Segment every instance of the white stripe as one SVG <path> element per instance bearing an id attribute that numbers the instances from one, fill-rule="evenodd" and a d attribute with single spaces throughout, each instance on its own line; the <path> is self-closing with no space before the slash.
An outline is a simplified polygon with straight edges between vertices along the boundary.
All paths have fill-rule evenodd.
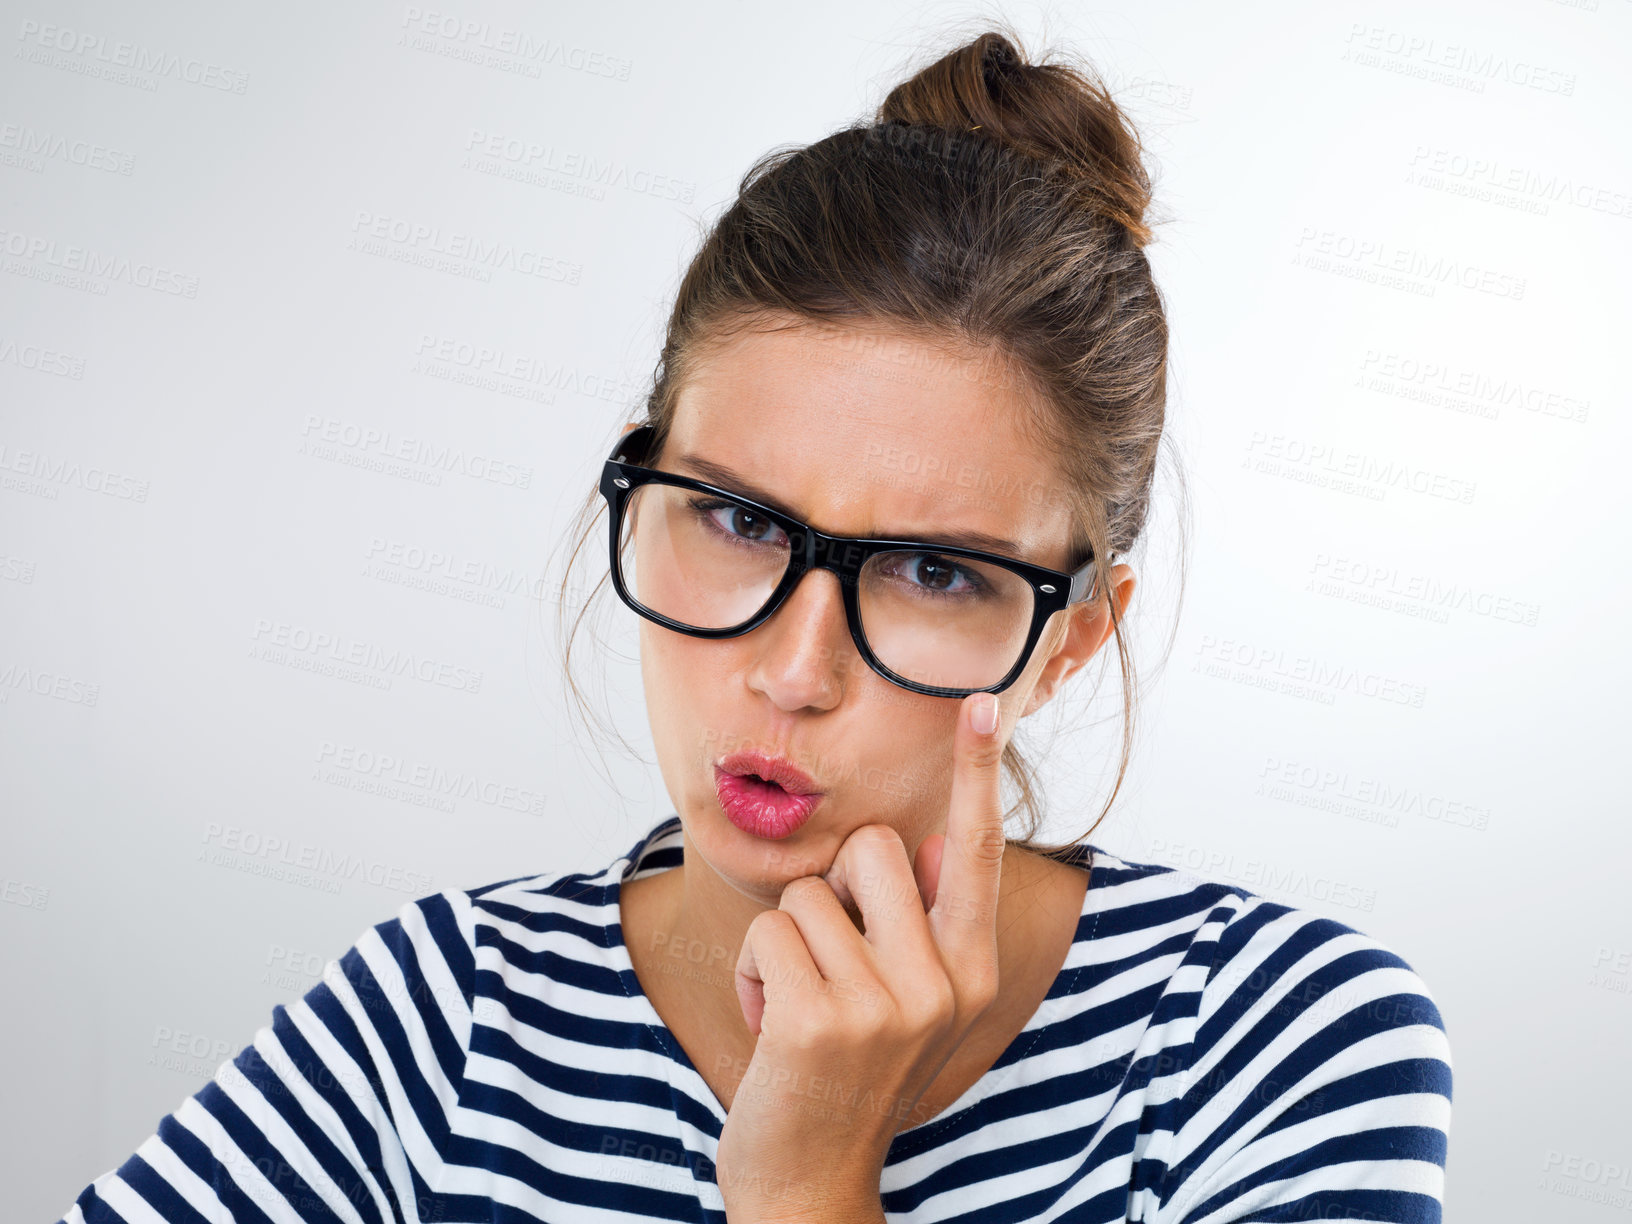
<path id="1" fill-rule="evenodd" d="M 348 1224 L 362 1224 L 362 1218 L 341 1189 L 259 1089 L 233 1069 L 233 1073 L 217 1072 L 216 1081 L 225 1095 L 255 1124 L 284 1162 L 310 1186 L 313 1193 L 332 1211 Z"/>
<path id="2" fill-rule="evenodd" d="M 293 1098 L 303 1114 L 330 1138 L 348 1164 L 368 1188 L 377 1210 L 386 1221 L 392 1216 L 389 1200 L 379 1182 L 367 1168 L 366 1160 L 357 1148 L 348 1128 L 329 1102 L 315 1090 L 270 1027 L 264 1027 L 257 1033 L 254 1045 L 262 1059 Z M 236 1069 L 229 1062 L 216 1078 L 226 1087 L 222 1076 Z M 260 1113 L 251 1113 L 251 1118 L 258 1118 Z"/>
<path id="3" fill-rule="evenodd" d="M 142 1197 L 114 1174 L 110 1172 L 97 1180 L 96 1184 L 99 1196 L 129 1224 L 168 1224 Z"/>
<path id="4" fill-rule="evenodd" d="M 251 1158 L 240 1149 L 213 1115 L 194 1096 L 184 1101 L 174 1114 L 175 1120 L 193 1133 L 210 1152 L 230 1180 L 276 1224 L 304 1224 L 282 1193 L 264 1175 Z"/>
<path id="5" fill-rule="evenodd" d="M 363 1118 L 378 1134 L 384 1172 L 398 1203 L 414 1202 L 414 1189 L 403 1147 L 363 1071 L 339 1043 L 321 1019 L 302 999 L 287 1008 L 290 1019 L 324 1066 L 351 1099 Z M 342 973 L 326 978 L 331 991 L 367 1041 L 370 1036 L 374 1039 L 369 1051 L 371 1058 L 379 1057 L 378 1040 L 367 1020 L 366 1012 Z M 389 1083 L 389 1078 L 381 1073 L 382 1082 Z M 422 1169 L 422 1176 L 430 1176 Z"/>
<path id="6" fill-rule="evenodd" d="M 213 1187 L 192 1170 L 173 1149 L 155 1133 L 137 1149 L 137 1153 L 194 1209 L 213 1224 L 234 1224 L 230 1210 L 222 1204 Z"/>

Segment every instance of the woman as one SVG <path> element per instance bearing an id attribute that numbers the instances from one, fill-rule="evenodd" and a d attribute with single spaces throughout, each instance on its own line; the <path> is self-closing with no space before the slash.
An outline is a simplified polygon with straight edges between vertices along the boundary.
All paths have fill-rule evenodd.
<path id="1" fill-rule="evenodd" d="M 611 580 L 639 620 L 647 708 L 674 812 L 600 872 L 548 872 L 419 899 L 373 929 L 119 1167 L 85 1189 L 65 1220 L 1029 1220 L 1205 1222 L 1282 1219 L 1439 1220 L 1452 1082 L 1444 1026 L 1424 984 L 1400 957 L 1351 927 L 1079 843 L 1045 847 L 1013 732 L 1114 636 L 1126 675 L 1121 626 L 1136 580 L 1124 557 L 1142 532 L 1163 420 L 1167 327 L 1144 253 L 1149 187 L 1135 138 L 1102 88 L 1072 68 L 1026 63 L 1011 37 L 991 32 L 950 53 L 891 92 L 873 122 L 756 165 L 683 279 L 645 415 L 617 438 L 592 505 L 606 508 Z M 1008 767 L 1031 817 L 1027 837 L 1006 838 L 999 781 Z"/>

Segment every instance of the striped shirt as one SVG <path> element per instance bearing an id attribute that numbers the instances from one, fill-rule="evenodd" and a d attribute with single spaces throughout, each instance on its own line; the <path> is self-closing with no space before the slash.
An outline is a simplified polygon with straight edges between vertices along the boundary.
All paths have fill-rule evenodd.
<path id="1" fill-rule="evenodd" d="M 552 872 L 418 898 L 364 934 L 300 1000 L 273 1008 L 271 1024 L 168 1117 L 124 1163 L 89 1184 L 61 1220 L 102 1222 L 534 1222 L 724 1221 L 713 1162 L 726 1113 L 639 985 L 620 927 L 619 882 L 681 863 L 681 821 L 671 814 L 599 872 Z M 1425 985 L 1402 958 L 1347 925 L 1160 865 L 1128 861 L 1084 843 L 1072 851 L 1090 879 L 1069 956 L 1036 1013 L 983 1077 L 938 1116 L 895 1135 L 881 1176 L 881 1201 L 889 1221 L 1141 1221 L 1163 1224 L 1298 1220 L 1440 1221 L 1451 1094 L 1450 1054 L 1441 1017 Z"/>

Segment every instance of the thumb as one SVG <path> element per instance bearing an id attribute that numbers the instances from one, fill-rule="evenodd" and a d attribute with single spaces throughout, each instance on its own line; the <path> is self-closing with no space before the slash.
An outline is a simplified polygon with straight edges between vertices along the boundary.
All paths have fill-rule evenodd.
<path id="1" fill-rule="evenodd" d="M 735 977 L 734 982 L 739 1005 L 747 1027 L 756 1038 L 760 1035 L 765 1005 L 763 983 L 756 979 L 749 979 L 738 973 Z"/>

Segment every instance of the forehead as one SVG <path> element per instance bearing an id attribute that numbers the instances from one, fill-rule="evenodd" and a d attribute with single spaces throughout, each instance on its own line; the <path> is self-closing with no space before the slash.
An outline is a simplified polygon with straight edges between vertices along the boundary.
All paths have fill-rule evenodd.
<path id="1" fill-rule="evenodd" d="M 696 364 L 680 395 L 660 466 L 730 486 L 717 468 L 729 469 L 813 526 L 840 535 L 943 539 L 957 532 L 982 533 L 1003 544 L 994 550 L 1054 568 L 1067 567 L 1068 517 L 1056 465 L 1027 427 L 1039 405 L 998 358 L 957 352 L 904 332 L 872 327 L 800 326 L 786 330 L 744 332 L 721 343 Z M 691 455 L 715 467 L 707 473 L 685 460 Z"/>

